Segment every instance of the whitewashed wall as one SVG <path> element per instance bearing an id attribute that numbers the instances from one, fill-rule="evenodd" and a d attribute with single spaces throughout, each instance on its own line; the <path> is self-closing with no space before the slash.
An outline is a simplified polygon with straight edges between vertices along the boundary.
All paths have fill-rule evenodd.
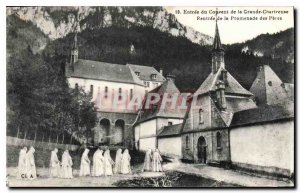
<path id="1" fill-rule="evenodd" d="M 164 155 L 173 155 L 177 156 L 181 158 L 182 156 L 182 143 L 181 136 L 176 137 L 160 138 L 158 138 L 158 148 L 160 152 Z"/>
<path id="2" fill-rule="evenodd" d="M 149 149 L 149 148 L 152 149 L 156 149 L 156 137 L 152 137 L 148 138 L 141 138 L 140 141 L 140 151 L 145 151 Z"/>
<path id="3" fill-rule="evenodd" d="M 108 89 L 108 96 L 112 96 L 113 93 L 117 95 L 120 87 L 122 89 L 122 93 L 127 95 L 127 99 L 130 99 L 130 90 L 133 89 L 133 95 L 137 95 L 144 96 L 146 91 L 145 92 L 146 88 L 143 86 L 138 85 L 134 84 L 115 82 L 87 79 L 78 78 L 70 77 L 72 78 L 68 78 L 68 83 L 71 88 L 75 88 L 75 84 L 77 83 L 79 87 L 82 87 L 87 93 L 90 92 L 90 86 L 93 85 L 93 101 L 96 101 L 98 93 L 103 93 L 105 92 L 105 88 L 107 85 Z M 109 98 L 103 100 L 101 103 L 106 109 L 103 109 L 103 111 L 122 112 L 126 109 L 126 105 L 120 105 L 115 107 L 117 108 L 112 109 L 112 101 L 115 100 L 111 97 L 107 97 Z"/>
<path id="4" fill-rule="evenodd" d="M 152 120 L 147 121 L 140 124 L 140 138 L 152 136 L 156 135 L 156 119 L 152 119 Z"/>
<path id="5" fill-rule="evenodd" d="M 156 148 L 156 119 L 155 119 L 145 122 L 141 123 L 134 127 L 135 133 L 135 139 L 134 139 L 136 142 L 136 148 L 140 150 L 141 151 L 145 151 L 150 148 L 152 149 Z M 138 148 L 138 144 L 139 142 L 139 146 Z"/>
<path id="6" fill-rule="evenodd" d="M 237 128 L 230 130 L 230 148 L 231 158 L 232 162 L 251 164 L 261 166 L 267 166 L 276 167 L 293 171 L 294 159 L 294 124 L 292 120 L 287 122 L 277 123 L 271 123 L 260 125 L 249 126 Z"/>

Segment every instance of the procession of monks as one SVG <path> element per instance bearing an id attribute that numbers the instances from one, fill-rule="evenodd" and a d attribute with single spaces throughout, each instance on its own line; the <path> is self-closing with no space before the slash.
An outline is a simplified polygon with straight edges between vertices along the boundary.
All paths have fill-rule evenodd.
<path id="1" fill-rule="evenodd" d="M 131 174 L 132 172 L 130 163 L 131 157 L 127 148 L 122 154 L 122 149 L 117 149 L 115 161 L 112 160 L 109 149 L 105 150 L 104 155 L 102 150 L 99 148 L 96 150 L 93 156 L 93 164 L 91 169 L 91 162 L 88 156 L 89 150 L 90 149 L 86 148 L 83 153 L 81 159 L 80 169 L 79 176 L 92 176 L 96 177 L 103 176 L 111 176 L 114 174 Z M 49 177 L 54 178 L 62 178 L 69 179 L 73 178 L 73 172 L 72 170 L 73 162 L 68 150 L 65 150 L 60 161 L 57 156 L 58 150 L 56 147 L 51 153 L 49 168 Z M 23 179 L 37 179 L 34 155 L 35 150 L 32 146 L 27 152 L 27 147 L 25 147 L 20 150 L 18 166 L 18 178 Z M 161 163 L 162 162 L 162 158 L 159 153 L 158 149 L 154 150 L 153 154 L 150 148 L 145 155 L 144 163 L 142 171 L 146 171 L 161 172 L 163 171 Z"/>

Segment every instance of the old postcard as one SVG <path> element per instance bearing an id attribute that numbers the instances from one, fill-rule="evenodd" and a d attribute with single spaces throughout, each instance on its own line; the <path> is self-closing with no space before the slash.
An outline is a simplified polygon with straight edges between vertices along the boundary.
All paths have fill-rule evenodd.
<path id="1" fill-rule="evenodd" d="M 6 146 L 7 162 L 7 187 L 16 187 L 193 187 L 294 187 L 295 166 L 294 159 L 295 140 L 294 119 L 294 39 L 294 7 L 288 7 L 115 7 L 111 6 L 87 7 L 6 7 L 7 106 L 6 110 L 7 124 Z"/>

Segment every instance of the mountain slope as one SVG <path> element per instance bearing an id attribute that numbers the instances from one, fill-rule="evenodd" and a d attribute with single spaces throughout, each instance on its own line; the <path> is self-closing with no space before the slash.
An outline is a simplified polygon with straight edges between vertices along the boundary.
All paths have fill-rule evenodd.
<path id="1" fill-rule="evenodd" d="M 209 36 L 196 31 L 192 27 L 187 27 L 178 22 L 174 15 L 167 12 L 164 8 L 158 7 L 7 7 L 7 15 L 15 15 L 23 20 L 32 22 L 52 39 L 64 37 L 69 33 L 75 30 L 82 31 L 86 29 L 95 29 L 109 27 L 127 27 L 138 26 L 151 27 L 170 34 L 174 36 L 180 36 L 185 37 L 195 43 L 202 45 L 212 44 L 212 37 Z"/>
<path id="2" fill-rule="evenodd" d="M 285 61 L 290 63 L 294 63 L 294 30 L 293 28 L 289 28 L 289 29 L 275 33 L 276 34 L 263 34 L 256 37 L 251 40 L 249 40 L 242 44 L 241 45 L 240 43 L 242 52 L 248 53 L 250 52 L 258 56 L 270 56 L 273 58 L 285 60 Z"/>

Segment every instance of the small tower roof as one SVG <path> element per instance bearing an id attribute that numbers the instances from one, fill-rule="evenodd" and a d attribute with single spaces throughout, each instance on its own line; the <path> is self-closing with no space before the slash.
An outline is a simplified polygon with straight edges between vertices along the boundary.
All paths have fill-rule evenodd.
<path id="1" fill-rule="evenodd" d="M 270 105 L 284 103 L 290 100 L 291 100 L 288 96 L 288 92 L 285 88 L 285 86 L 283 82 L 282 81 L 271 68 L 269 65 L 263 65 L 259 67 L 259 68 L 256 79 L 254 81 L 250 89 L 250 92 L 252 92 L 258 101 L 260 106 L 261 105 L 266 104 Z"/>
<path id="2" fill-rule="evenodd" d="M 216 19 L 215 37 L 214 38 L 213 46 L 213 50 L 223 50 L 221 43 L 221 41 L 219 33 L 218 24 Z"/>

